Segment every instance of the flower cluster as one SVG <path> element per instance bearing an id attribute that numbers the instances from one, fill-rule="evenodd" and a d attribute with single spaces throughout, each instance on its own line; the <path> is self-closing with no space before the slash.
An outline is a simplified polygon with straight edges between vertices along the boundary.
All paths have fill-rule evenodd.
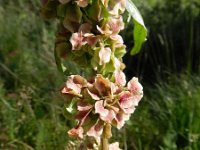
<path id="1" fill-rule="evenodd" d="M 124 64 L 122 62 L 122 58 L 126 51 L 125 48 L 122 37 L 118 34 L 124 27 L 123 19 L 121 15 L 125 9 L 125 0 L 63 0 L 43 0 L 44 8 L 43 6 L 42 12 L 43 16 L 48 19 L 55 17 L 59 18 L 60 22 L 57 35 L 56 42 L 56 52 L 64 61 L 68 60 L 72 60 L 82 68 L 89 68 L 107 77 L 113 74 L 113 72 L 120 72 L 121 75 L 124 68 Z"/>
<path id="2" fill-rule="evenodd" d="M 130 115 L 134 112 L 136 106 L 137 106 L 143 95 L 143 89 L 137 78 L 133 78 L 127 83 L 127 87 L 124 87 L 122 84 L 114 83 L 103 77 L 103 76 L 99 74 L 93 79 L 88 80 L 78 75 L 73 75 L 69 76 L 67 81 L 65 85 L 62 90 L 62 93 L 67 96 L 69 101 L 75 101 L 76 106 L 75 117 L 78 122 L 77 126 L 69 131 L 68 130 L 68 134 L 73 137 L 77 137 L 81 138 L 85 135 L 93 137 L 96 139 L 100 138 L 103 133 L 104 127 L 109 128 L 113 125 L 119 129 L 124 126 L 125 121 L 129 119 Z M 111 137 L 110 130 L 109 132 L 105 131 L 106 136 Z"/>
<path id="3" fill-rule="evenodd" d="M 67 110 L 70 114 L 74 115 L 77 122 L 77 126 L 68 131 L 69 136 L 82 139 L 86 136 L 94 139 L 99 142 L 99 138 L 108 139 L 112 136 L 111 127 L 114 126 L 119 129 L 123 126 L 135 109 L 143 95 L 142 87 L 137 78 L 132 78 L 126 85 L 126 78 L 123 72 L 125 66 L 122 61 L 122 58 L 126 52 L 124 43 L 122 38 L 118 33 L 125 28 L 122 15 L 125 10 L 125 4 L 126 0 L 42 0 L 43 5 L 42 16 L 47 19 L 58 18 L 59 20 L 58 30 L 56 38 L 55 49 L 56 58 L 59 57 L 59 61 L 56 62 L 62 62 L 61 67 L 65 64 L 64 62 L 69 61 L 73 62 L 84 72 L 90 69 L 90 74 L 83 73 L 86 78 L 80 75 L 73 75 L 69 76 L 62 90 L 62 93 L 70 104 Z M 109 145 L 106 149 L 119 149 L 119 143 L 114 143 Z"/>

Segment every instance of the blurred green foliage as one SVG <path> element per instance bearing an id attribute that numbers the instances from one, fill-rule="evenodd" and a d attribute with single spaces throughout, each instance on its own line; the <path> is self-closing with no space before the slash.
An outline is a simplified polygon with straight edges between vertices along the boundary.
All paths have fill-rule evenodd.
<path id="1" fill-rule="evenodd" d="M 144 93 L 145 91 L 145 96 L 132 118 L 133 118 L 133 121 L 130 121 L 126 129 L 127 134 L 132 133 L 132 136 L 127 136 L 127 143 L 133 143 L 132 145 L 138 150 L 154 149 L 167 150 L 198 150 L 200 147 L 200 102 L 200 78 L 195 76 L 188 78 L 184 75 L 178 77 L 176 76 L 172 76 L 165 82 L 161 81 L 152 88 L 146 87 Z"/>
<path id="2" fill-rule="evenodd" d="M 59 84 L 63 82 L 61 77 L 56 68 L 53 53 L 55 30 L 56 26 L 43 21 L 43 20 L 39 15 L 40 4 L 35 1 L 4 1 L 0 7 L 0 76 L 0 149 L 6 150 L 41 149 L 46 149 L 50 150 L 59 149 L 65 149 L 67 141 L 67 136 L 66 132 L 68 128 L 67 123 L 63 115 L 63 103 L 61 98 L 59 95 Z"/>
<path id="3" fill-rule="evenodd" d="M 135 1 L 143 14 L 146 25 L 149 29 L 149 37 L 143 51 L 135 59 L 129 58 L 127 62 L 128 72 L 128 76 L 138 73 L 147 81 L 148 76 L 152 79 L 150 74 L 145 69 L 153 70 L 153 75 L 161 79 L 161 75 L 165 71 L 169 72 L 168 76 L 165 76 L 166 81 L 160 81 L 151 85 L 143 81 L 145 96 L 132 118 L 121 131 L 114 132 L 115 138 L 119 140 L 122 148 L 130 150 L 173 150 L 177 149 L 182 150 L 200 150 L 200 79 L 198 75 L 199 71 L 199 46 L 198 42 L 200 37 L 199 22 L 199 0 L 190 0 L 192 1 L 183 0 L 171 1 L 152 0 L 150 1 Z M 68 138 L 67 131 L 73 123 L 69 121 L 65 115 L 64 102 L 63 98 L 59 95 L 60 85 L 65 81 L 56 68 L 53 52 L 56 27 L 54 23 L 45 22 L 40 15 L 40 0 L 0 0 L 0 149 L 5 150 L 72 150 L 79 142 Z M 126 32 L 125 30 L 125 40 L 129 48 L 132 43 L 132 33 Z M 176 70 L 179 60 L 185 62 L 178 75 Z M 132 61 L 137 62 L 137 67 L 132 67 Z M 143 64 L 149 62 L 148 66 Z M 192 71 L 187 70 L 192 67 Z M 173 76 L 169 70 L 172 70 Z"/>
<path id="4" fill-rule="evenodd" d="M 200 20 L 200 0 L 154 0 L 142 1 L 136 0 L 136 3 L 145 21 L 146 26 L 148 30 L 148 39 L 143 47 L 143 50 L 133 59 L 127 54 L 124 59 L 127 65 L 126 73 L 131 77 L 131 76 L 135 75 L 143 77 L 145 81 L 152 83 L 159 79 L 165 79 L 169 74 L 186 73 L 189 75 L 194 73 L 199 74 L 200 72 Z M 125 42 L 129 51 L 133 44 L 132 35 L 131 30 L 133 25 L 129 24 L 126 29 L 122 34 L 125 38 Z"/>

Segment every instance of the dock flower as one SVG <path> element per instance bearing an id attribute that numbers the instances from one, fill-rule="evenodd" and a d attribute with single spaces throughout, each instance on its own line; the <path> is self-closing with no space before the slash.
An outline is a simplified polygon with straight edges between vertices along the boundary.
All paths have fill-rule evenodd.
<path id="1" fill-rule="evenodd" d="M 88 0 L 76 0 L 78 1 L 74 1 L 76 2 L 78 6 L 82 7 L 86 7 L 88 4 Z"/>
<path id="2" fill-rule="evenodd" d="M 83 45 L 88 44 L 91 46 L 95 44 L 96 44 L 96 43 L 98 39 L 94 34 L 90 33 L 92 28 L 91 24 L 87 23 L 83 23 L 85 24 L 82 24 L 79 28 L 78 32 L 72 33 L 72 35 L 70 39 L 70 41 L 72 45 L 72 50 L 79 50 Z"/>
<path id="3" fill-rule="evenodd" d="M 103 100 L 99 101 L 98 100 L 95 104 L 95 113 L 98 113 L 100 115 L 100 119 L 106 122 L 111 123 L 112 121 L 115 117 L 116 113 L 115 114 L 114 110 L 110 109 L 106 109 L 103 104 Z"/>
<path id="4" fill-rule="evenodd" d="M 109 6 L 109 12 L 111 15 L 118 16 L 118 15 L 123 13 L 125 10 L 126 0 L 117 0 L 113 1 L 110 1 Z"/>
<path id="5" fill-rule="evenodd" d="M 87 135 L 95 138 L 98 138 L 102 135 L 103 131 L 103 124 L 99 121 L 98 121 L 87 131 Z"/>
<path id="6" fill-rule="evenodd" d="M 118 34 L 120 31 L 121 30 L 125 29 L 124 28 L 124 23 L 122 17 L 123 16 L 117 16 L 119 17 L 114 17 L 109 20 L 108 23 L 109 27 L 112 29 L 112 33 L 114 34 Z"/>
<path id="7" fill-rule="evenodd" d="M 78 137 L 82 139 L 83 137 L 83 133 L 84 131 L 82 127 L 81 126 L 77 126 L 79 127 L 73 128 L 72 129 L 68 131 L 68 135 L 71 137 Z"/>
<path id="8" fill-rule="evenodd" d="M 125 121 L 129 120 L 130 116 L 135 110 L 138 105 L 139 102 L 143 96 L 143 89 L 141 84 L 139 83 L 137 78 L 133 77 L 127 84 L 127 89 L 126 91 L 122 91 L 119 95 L 119 103 L 120 110 L 116 115 L 115 120 L 113 122 L 119 130 L 123 125 L 124 125 Z"/>
<path id="9" fill-rule="evenodd" d="M 115 82 L 116 84 L 125 86 L 126 82 L 126 77 L 124 73 L 122 72 L 124 71 L 119 70 L 115 70 L 114 72 Z"/>
<path id="10" fill-rule="evenodd" d="M 141 84 L 139 83 L 138 78 L 134 77 L 128 82 L 127 86 L 128 90 L 132 93 L 133 93 L 135 101 L 139 101 L 138 102 L 142 99 L 143 95 L 143 88 Z"/>
<path id="11" fill-rule="evenodd" d="M 142 87 L 137 78 L 133 78 L 127 83 L 127 87 L 125 87 L 125 76 L 120 71 L 116 73 L 117 78 L 115 82 L 112 82 L 106 78 L 99 74 L 92 80 L 88 80 L 78 75 L 73 75 L 69 76 L 65 86 L 62 91 L 63 94 L 71 95 L 74 100 L 74 97 L 77 101 L 76 105 L 77 107 L 77 112 L 75 118 L 78 122 L 77 127 L 73 128 L 68 132 L 69 136 L 77 137 L 82 138 L 84 134 L 96 138 L 100 138 L 102 133 L 104 124 L 108 124 L 113 125 L 120 129 L 130 117 L 133 112 L 134 112 L 136 107 L 141 99 L 143 95 Z M 88 126 L 88 122 L 92 119 L 94 124 Z"/>
<path id="12" fill-rule="evenodd" d="M 117 129 L 120 129 L 124 126 L 125 122 L 129 120 L 131 114 L 127 114 L 122 111 L 119 111 L 119 113 L 117 113 L 115 120 L 112 122 L 115 127 L 116 125 Z"/>
<path id="13" fill-rule="evenodd" d="M 99 52 L 99 65 L 102 65 L 109 62 L 110 61 L 111 53 L 111 49 L 108 47 L 104 47 L 102 44 Z"/>
<path id="14" fill-rule="evenodd" d="M 108 36 L 115 35 L 119 33 L 120 31 L 120 30 L 124 29 L 124 25 L 123 21 L 122 16 L 117 16 L 119 17 L 111 17 L 107 23 L 108 24 L 106 24 L 102 27 L 101 27 L 97 25 L 97 29 L 100 33 L 105 35 Z"/>
<path id="15" fill-rule="evenodd" d="M 63 95 L 64 94 L 68 94 L 76 96 L 80 95 L 82 88 L 86 85 L 87 81 L 82 77 L 79 75 L 72 75 L 70 76 L 69 76 L 67 81 L 66 84 L 62 90 Z"/>

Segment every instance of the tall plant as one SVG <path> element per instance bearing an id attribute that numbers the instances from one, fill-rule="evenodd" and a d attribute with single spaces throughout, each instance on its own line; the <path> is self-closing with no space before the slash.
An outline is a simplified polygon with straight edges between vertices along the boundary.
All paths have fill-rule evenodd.
<path id="1" fill-rule="evenodd" d="M 145 27 L 141 16 L 133 3 L 129 0 L 42 0 L 43 5 L 42 14 L 45 19 L 57 18 L 59 20 L 58 31 L 56 36 L 55 49 L 55 57 L 58 68 L 63 74 L 72 74 L 67 77 L 67 81 L 61 91 L 66 99 L 68 106 L 66 109 L 70 115 L 77 120 L 77 124 L 75 127 L 68 131 L 69 136 L 76 137 L 85 141 L 83 146 L 94 149 L 106 150 L 111 149 L 119 149 L 119 143 L 115 143 L 109 144 L 108 139 L 112 137 L 111 128 L 114 126 L 119 129 L 123 127 L 126 121 L 129 120 L 130 116 L 134 111 L 139 102 L 143 96 L 143 89 L 137 78 L 133 77 L 126 85 L 126 78 L 123 72 L 125 66 L 122 61 L 122 58 L 126 52 L 122 37 L 118 33 L 125 28 L 122 15 L 126 9 L 133 18 L 134 26 L 134 46 L 131 52 L 132 55 L 138 53 L 147 35 L 147 31 Z"/>

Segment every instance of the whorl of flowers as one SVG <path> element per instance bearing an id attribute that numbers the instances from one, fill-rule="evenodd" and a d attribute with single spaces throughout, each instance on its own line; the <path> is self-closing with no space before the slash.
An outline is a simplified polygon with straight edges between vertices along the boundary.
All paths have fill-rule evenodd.
<path id="1" fill-rule="evenodd" d="M 68 131 L 69 136 L 73 137 L 77 137 L 82 139 L 87 136 L 93 138 L 101 145 L 100 139 L 108 139 L 112 136 L 111 127 L 114 126 L 119 129 L 124 126 L 125 121 L 129 120 L 130 116 L 134 111 L 143 95 L 142 87 L 137 78 L 132 78 L 126 85 L 126 78 L 123 72 L 125 66 L 122 61 L 122 58 L 126 52 L 122 37 L 118 33 L 124 29 L 124 24 L 122 14 L 125 10 L 125 4 L 126 0 L 42 0 L 43 5 L 42 14 L 45 19 L 58 18 L 60 22 L 58 28 L 58 32 L 56 38 L 55 52 L 58 57 L 61 58 L 60 62 L 73 61 L 84 73 L 84 70 L 90 70 L 90 74 L 82 76 L 80 75 L 69 75 L 65 85 L 62 89 L 62 93 L 70 103 L 70 107 L 67 107 L 67 111 L 71 113 L 77 121 L 77 126 Z M 103 146 L 99 149 L 109 149 L 111 150 L 118 149 L 119 143 L 112 143 L 106 148 L 102 148 Z"/>
<path id="2" fill-rule="evenodd" d="M 78 125 L 67 133 L 71 136 L 75 136 L 78 137 L 83 138 L 83 134 L 96 138 L 100 138 L 103 132 L 103 127 L 109 125 L 113 125 L 119 129 L 124 126 L 125 121 L 129 119 L 130 115 L 134 112 L 136 106 L 137 106 L 143 95 L 142 87 L 137 78 L 133 78 L 127 83 L 127 87 L 125 87 L 121 84 L 111 82 L 106 78 L 99 74 L 92 80 L 88 81 L 84 78 L 78 75 L 73 75 L 69 76 L 65 86 L 61 92 L 69 97 L 71 101 L 76 101 L 77 105 L 75 117 L 78 121 Z"/>

